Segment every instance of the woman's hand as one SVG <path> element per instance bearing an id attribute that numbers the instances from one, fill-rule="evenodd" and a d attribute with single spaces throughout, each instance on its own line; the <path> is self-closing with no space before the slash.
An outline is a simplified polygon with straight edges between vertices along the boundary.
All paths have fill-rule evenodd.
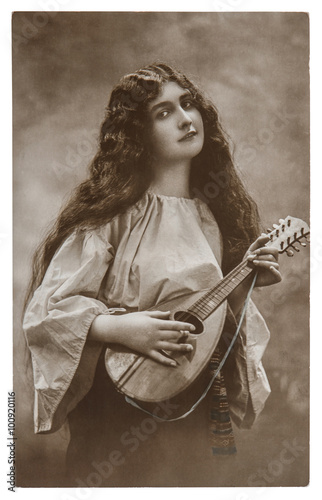
<path id="1" fill-rule="evenodd" d="M 282 278 L 279 268 L 278 259 L 278 251 L 276 248 L 263 246 L 269 241 L 269 236 L 263 233 L 249 248 L 245 255 L 246 259 L 253 263 L 258 274 L 255 285 L 257 287 L 268 286 L 280 282 Z"/>
<path id="2" fill-rule="evenodd" d="M 170 311 L 165 312 L 159 311 L 141 311 L 116 316 L 112 315 L 99 315 L 93 322 L 90 331 L 89 338 L 111 343 L 116 342 L 145 355 L 163 364 L 170 366 L 176 366 L 176 362 L 165 355 L 161 351 L 175 351 L 188 352 L 193 349 L 192 345 L 188 343 L 182 343 L 189 333 L 194 331 L 195 327 L 189 323 L 171 320 L 169 320 Z"/>
<path id="3" fill-rule="evenodd" d="M 263 233 L 249 248 L 244 257 L 246 259 L 253 263 L 255 269 L 258 273 L 255 286 L 260 287 L 271 285 L 280 282 L 282 278 L 279 268 L 278 259 L 278 249 L 263 246 L 269 241 L 269 237 Z M 229 294 L 228 301 L 230 306 L 235 316 L 239 314 L 244 303 L 253 277 L 248 277 Z"/>

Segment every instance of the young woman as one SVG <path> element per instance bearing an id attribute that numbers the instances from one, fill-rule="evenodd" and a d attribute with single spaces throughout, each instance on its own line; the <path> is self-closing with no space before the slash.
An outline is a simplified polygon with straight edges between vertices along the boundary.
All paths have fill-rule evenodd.
<path id="1" fill-rule="evenodd" d="M 71 437 L 67 457 L 69 486 L 166 486 L 217 485 L 213 456 L 235 452 L 230 415 L 239 426 L 250 427 L 262 408 L 269 393 L 269 387 L 261 361 L 269 336 L 265 323 L 251 300 L 237 343 L 207 397 L 185 420 L 161 423 L 125 402 L 108 377 L 104 364 L 104 346 L 118 343 L 172 368 L 173 360 L 163 352 L 192 351 L 193 345 L 183 340 L 193 328 L 189 322 L 169 320 L 169 312 L 157 311 L 158 304 L 183 293 L 209 288 L 244 258 L 251 260 L 258 272 L 256 286 L 265 286 L 281 281 L 276 251 L 263 246 L 269 240 L 265 234 L 259 235 L 259 222 L 256 206 L 247 193 L 238 176 L 214 106 L 186 76 L 164 64 L 155 64 L 124 76 L 112 92 L 105 119 L 101 127 L 99 150 L 90 167 L 90 176 L 77 189 L 59 216 L 54 227 L 36 253 L 24 322 L 24 328 L 32 359 L 35 390 L 35 433 L 55 432 L 68 419 Z M 246 279 L 229 297 L 229 312 L 226 327 L 234 330 L 251 282 Z M 164 418 L 171 418 L 171 406 L 163 405 L 162 410 Z M 213 179 L 219 180 L 215 191 L 208 188 Z M 217 348 L 214 356 L 222 355 Z M 209 369 L 214 369 L 215 357 Z M 120 307 L 126 313 L 118 314 Z"/>

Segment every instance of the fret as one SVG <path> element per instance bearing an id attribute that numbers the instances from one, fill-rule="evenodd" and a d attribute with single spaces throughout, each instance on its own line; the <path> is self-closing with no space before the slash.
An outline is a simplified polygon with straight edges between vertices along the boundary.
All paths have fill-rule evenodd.
<path id="1" fill-rule="evenodd" d="M 227 290 L 229 292 L 233 290 L 235 288 L 234 283 L 234 279 L 232 279 L 231 283 L 227 283 L 223 285 L 224 290 Z"/>
<path id="2" fill-rule="evenodd" d="M 208 300 L 208 305 L 212 308 L 217 306 L 217 302 L 215 300 L 211 299 Z"/>
<path id="3" fill-rule="evenodd" d="M 217 299 L 221 300 L 221 299 L 226 297 L 226 294 L 224 290 L 218 290 L 220 289 L 216 290 L 216 293 L 211 293 L 210 291 L 209 296 L 212 298 L 216 300 Z"/>
<path id="4" fill-rule="evenodd" d="M 246 279 L 253 270 L 252 268 L 248 266 L 248 261 L 243 261 L 227 275 L 213 288 L 207 292 L 189 308 L 190 311 L 198 314 L 201 319 L 206 319 L 229 295 L 244 279 Z"/>

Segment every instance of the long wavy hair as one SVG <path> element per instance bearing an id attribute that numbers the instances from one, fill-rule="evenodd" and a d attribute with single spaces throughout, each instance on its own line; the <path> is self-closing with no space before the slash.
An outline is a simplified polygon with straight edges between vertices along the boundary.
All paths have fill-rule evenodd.
<path id="1" fill-rule="evenodd" d="M 259 218 L 256 205 L 247 192 L 234 166 L 229 143 L 220 124 L 216 108 L 203 94 L 197 86 L 181 72 L 163 63 L 157 63 L 124 76 L 112 91 L 100 131 L 98 152 L 89 166 L 89 177 L 75 189 L 70 199 L 60 213 L 53 227 L 37 249 L 33 259 L 32 276 L 26 298 L 26 306 L 34 291 L 41 283 L 50 262 L 58 248 L 71 232 L 78 228 L 95 228 L 107 222 L 139 200 L 150 184 L 151 178 L 149 144 L 147 140 L 148 113 L 147 109 L 149 102 L 158 96 L 166 82 L 175 82 L 181 87 L 190 91 L 194 104 L 201 114 L 204 126 L 204 146 L 199 155 L 192 160 L 190 179 L 190 190 L 206 201 L 218 224 L 222 234 L 224 250 L 222 267 L 225 274 L 240 261 L 249 245 L 259 235 Z"/>

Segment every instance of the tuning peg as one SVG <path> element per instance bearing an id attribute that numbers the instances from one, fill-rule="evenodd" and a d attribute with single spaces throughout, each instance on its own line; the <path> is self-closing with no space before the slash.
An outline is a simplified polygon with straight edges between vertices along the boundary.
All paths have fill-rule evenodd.
<path id="1" fill-rule="evenodd" d="M 290 249 L 289 248 L 286 252 L 289 257 L 293 257 L 294 256 L 294 252 Z"/>
<path id="2" fill-rule="evenodd" d="M 280 228 L 279 227 L 279 225 L 275 224 L 273 224 L 273 228 L 276 229 Z"/>
<path id="3" fill-rule="evenodd" d="M 293 245 L 292 246 L 292 250 L 293 248 L 296 252 L 300 252 L 300 249 Z"/>
<path id="4" fill-rule="evenodd" d="M 307 246 L 306 242 L 301 242 L 303 241 L 300 242 L 301 246 L 306 247 Z"/>
<path id="5" fill-rule="evenodd" d="M 284 224 L 285 222 L 285 220 L 283 219 L 279 219 L 279 224 Z"/>
<path id="6" fill-rule="evenodd" d="M 267 228 L 266 231 L 267 233 L 271 233 L 272 231 L 272 229 L 271 228 Z"/>

